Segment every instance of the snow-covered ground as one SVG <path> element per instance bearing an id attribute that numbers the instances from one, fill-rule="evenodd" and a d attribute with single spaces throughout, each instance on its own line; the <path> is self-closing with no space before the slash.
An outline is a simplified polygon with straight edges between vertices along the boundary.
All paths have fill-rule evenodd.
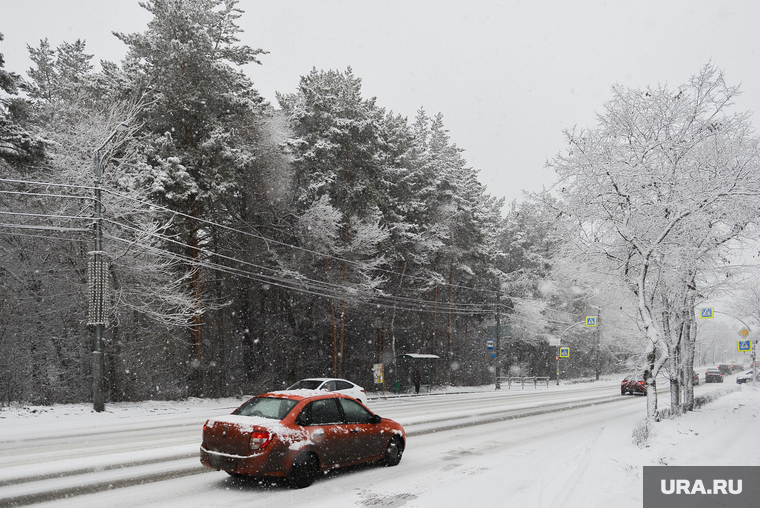
<path id="1" fill-rule="evenodd" d="M 395 468 L 372 468 L 333 474 L 304 490 L 292 490 L 279 486 L 264 488 L 214 471 L 43 503 L 56 507 L 135 506 L 167 507 L 208 506 L 236 506 L 381 507 L 502 506 L 547 507 L 642 507 L 642 481 L 643 465 L 709 465 L 760 466 L 760 443 L 757 438 L 760 403 L 760 387 L 736 386 L 731 378 L 727 384 L 699 386 L 700 393 L 735 390 L 683 417 L 657 423 L 646 447 L 632 442 L 632 431 L 645 415 L 645 397 L 625 397 L 618 402 L 410 437 L 403 461 Z M 206 417 L 229 412 L 240 400 L 231 399 L 108 405 L 107 413 L 95 414 L 88 405 L 69 405 L 40 408 L 3 408 L 0 412 L 0 506 L 4 506 L 3 488 L 12 489 L 13 477 L 32 466 L 38 475 L 53 474 L 65 459 L 96 467 L 93 456 L 83 450 L 81 459 L 72 458 L 64 443 L 69 435 L 86 445 L 86 434 L 122 428 L 129 431 L 174 425 L 170 438 L 178 438 L 176 454 L 196 449 L 201 435 L 196 423 Z M 40 448 L 26 458 L 35 464 L 12 463 L 14 443 L 38 437 Z M 391 418 L 400 401 L 371 399 L 369 407 Z M 116 441 L 114 453 L 142 453 L 134 442 L 125 442 L 120 452 Z M 45 448 L 46 438 L 62 445 Z M 583 391 L 582 386 L 554 388 Z M 66 477 L 47 480 L 66 483 Z M 196 465 L 198 459 L 182 459 Z M 618 390 L 614 383 L 609 383 L 610 390 Z M 153 447 L 147 439 L 143 447 Z"/>

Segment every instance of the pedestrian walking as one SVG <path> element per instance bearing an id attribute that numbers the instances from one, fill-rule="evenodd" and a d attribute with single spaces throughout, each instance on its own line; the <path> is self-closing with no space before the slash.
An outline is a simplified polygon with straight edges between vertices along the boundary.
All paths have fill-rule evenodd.
<path id="1" fill-rule="evenodd" d="M 415 370 L 412 375 L 412 379 L 415 389 L 415 393 L 419 393 L 420 388 L 421 376 L 418 370 Z"/>

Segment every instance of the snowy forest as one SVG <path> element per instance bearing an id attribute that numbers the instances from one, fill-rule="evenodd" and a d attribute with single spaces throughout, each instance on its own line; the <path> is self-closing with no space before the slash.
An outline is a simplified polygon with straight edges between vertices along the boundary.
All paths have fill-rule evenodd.
<path id="1" fill-rule="evenodd" d="M 96 61 L 82 39 L 52 47 L 47 40 L 27 44 L 33 66 L 26 71 L 7 69 L 0 61 L 0 400 L 39 403 L 86 401 L 92 398 L 94 351 L 101 349 L 107 401 L 231 396 L 278 389 L 309 376 L 342 376 L 374 391 L 373 364 L 385 365 L 386 389 L 406 382 L 395 358 L 406 353 L 437 354 L 428 382 L 443 385 L 494 384 L 497 374 L 557 377 L 557 349 L 548 339 L 560 337 L 573 353 L 559 362 L 561 378 L 597 378 L 606 373 L 643 372 L 652 387 L 658 374 L 667 372 L 674 408 L 689 408 L 691 375 L 681 387 L 681 373 L 692 371 L 698 330 L 694 309 L 709 296 L 747 285 L 744 302 L 758 302 L 748 277 L 731 266 L 730 251 L 755 238 L 760 186 L 757 140 L 748 115 L 729 112 L 738 89 L 725 84 L 720 70 L 708 64 L 685 85 L 632 90 L 614 86 L 596 127 L 566 131 L 567 145 L 547 164 L 558 173 L 554 189 L 511 204 L 489 194 L 447 130 L 441 113 L 430 114 L 421 104 L 415 118 L 405 118 L 363 96 L 361 78 L 346 70 L 307 69 L 291 91 L 280 91 L 275 105 L 264 101 L 243 69 L 266 51 L 240 44 L 236 20 L 244 14 L 233 0 L 147 0 L 143 6 L 154 16 L 143 33 L 114 33 L 128 48 L 123 62 Z M 496 359 L 486 347 L 500 323 Z M 580 325 L 589 315 L 598 318 L 593 330 Z M 650 413 L 656 412 L 656 391 L 650 390 Z"/>

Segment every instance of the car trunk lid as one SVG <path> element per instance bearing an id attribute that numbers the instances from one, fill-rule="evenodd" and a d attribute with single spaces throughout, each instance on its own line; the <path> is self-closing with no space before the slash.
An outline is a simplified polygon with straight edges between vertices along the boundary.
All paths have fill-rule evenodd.
<path id="1" fill-rule="evenodd" d="M 231 416 L 211 419 L 204 425 L 203 434 L 204 448 L 209 451 L 239 456 L 247 456 L 251 453 L 250 445 L 252 433 L 258 442 L 267 434 L 273 434 L 265 419 L 255 417 Z"/>

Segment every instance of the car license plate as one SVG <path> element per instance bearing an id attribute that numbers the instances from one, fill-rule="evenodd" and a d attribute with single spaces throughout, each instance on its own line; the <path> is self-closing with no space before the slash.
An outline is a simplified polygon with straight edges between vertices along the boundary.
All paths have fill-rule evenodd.
<path id="1" fill-rule="evenodd" d="M 209 459 L 210 464 L 213 468 L 232 472 L 236 471 L 237 463 L 234 459 L 212 455 Z"/>

